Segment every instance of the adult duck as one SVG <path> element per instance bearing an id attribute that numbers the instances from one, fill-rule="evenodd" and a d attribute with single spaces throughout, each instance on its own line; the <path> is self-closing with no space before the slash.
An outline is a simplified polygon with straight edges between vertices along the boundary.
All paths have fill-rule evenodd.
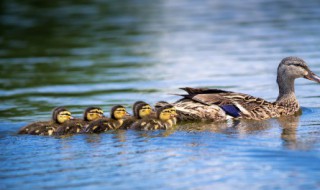
<path id="1" fill-rule="evenodd" d="M 277 70 L 277 81 L 279 89 L 279 95 L 275 102 L 269 102 L 263 99 L 255 97 L 245 94 L 217 89 L 195 88 L 186 87 L 181 89 L 185 90 L 188 94 L 184 95 L 180 95 L 184 97 L 173 104 L 177 110 L 179 121 L 221 121 L 230 118 L 240 118 L 257 120 L 261 120 L 288 115 L 293 115 L 300 111 L 300 107 L 295 94 L 294 83 L 295 79 L 299 78 L 303 78 L 320 83 L 320 77 L 314 74 L 308 67 L 304 60 L 297 57 L 285 57 L 280 63 Z"/>

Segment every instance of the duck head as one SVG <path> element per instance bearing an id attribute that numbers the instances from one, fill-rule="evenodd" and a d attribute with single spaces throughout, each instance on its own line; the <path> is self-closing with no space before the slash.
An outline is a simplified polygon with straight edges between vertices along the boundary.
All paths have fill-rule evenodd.
<path id="1" fill-rule="evenodd" d="M 137 106 L 140 104 L 146 104 L 146 102 L 142 101 L 137 101 L 133 104 L 132 108 L 132 112 L 134 117 L 139 117 L 138 114 L 137 110 Z"/>
<path id="2" fill-rule="evenodd" d="M 167 105 L 165 106 L 164 106 L 158 109 L 157 111 L 157 115 L 158 119 L 160 119 L 162 121 L 167 121 L 175 117 L 176 117 L 175 109 L 173 110 L 174 107 L 171 105 Z"/>
<path id="3" fill-rule="evenodd" d="M 292 81 L 297 78 L 305 78 L 309 80 L 316 81 L 314 82 L 320 83 L 320 77 L 313 73 L 309 68 L 305 62 L 305 61 L 300 58 L 296 57 L 285 57 L 280 63 L 278 69 L 278 73 L 277 80 L 278 84 L 285 82 Z"/>
<path id="4" fill-rule="evenodd" d="M 103 117 L 105 116 L 102 114 L 104 114 L 103 110 L 99 107 L 95 107 L 91 106 L 93 107 L 89 107 L 85 110 L 83 118 L 86 121 L 91 121 L 96 120 Z"/>
<path id="5" fill-rule="evenodd" d="M 154 105 L 156 106 L 154 106 L 156 111 L 162 107 L 167 105 L 171 105 L 167 102 L 165 101 L 159 101 Z"/>
<path id="6" fill-rule="evenodd" d="M 136 112 L 137 116 L 135 116 L 139 119 L 144 118 L 148 116 L 152 113 L 152 109 L 150 105 L 146 103 L 141 103 L 137 105 L 136 108 Z"/>
<path id="7" fill-rule="evenodd" d="M 120 120 L 124 118 L 126 115 L 127 117 L 127 113 L 125 107 L 121 105 L 117 105 L 113 107 L 112 106 L 111 113 L 111 118 L 116 120 Z"/>
<path id="8" fill-rule="evenodd" d="M 71 116 L 71 112 L 69 112 L 66 108 L 62 107 L 58 107 L 54 109 L 52 115 L 52 120 L 56 122 L 57 123 L 61 124 L 69 120 L 71 120 L 74 118 Z"/>

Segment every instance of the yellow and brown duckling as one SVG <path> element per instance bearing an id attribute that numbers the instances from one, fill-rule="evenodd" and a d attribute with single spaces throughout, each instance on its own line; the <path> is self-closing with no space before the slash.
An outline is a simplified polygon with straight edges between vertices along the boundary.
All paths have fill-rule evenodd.
<path id="1" fill-rule="evenodd" d="M 172 129 L 175 124 L 174 123 L 173 118 L 177 116 L 176 115 L 172 110 L 173 106 L 171 105 L 167 105 L 157 109 L 156 116 L 156 118 L 146 118 L 139 120 L 132 124 L 131 128 L 134 129 L 147 131 L 148 130 L 154 130 L 161 129 L 163 130 Z"/>
<path id="2" fill-rule="evenodd" d="M 156 111 L 161 108 L 168 105 L 173 105 L 169 103 L 165 101 L 160 101 L 155 104 L 155 109 Z M 176 116 L 177 116 L 176 108 L 173 106 L 172 106 L 171 110 L 171 114 L 175 115 Z M 174 125 L 178 124 L 177 123 L 177 117 L 171 117 L 173 118 L 171 119 Z"/>
<path id="3" fill-rule="evenodd" d="M 89 107 L 85 110 L 83 115 L 83 119 L 78 118 L 76 119 L 70 120 L 64 123 L 60 126 L 57 129 L 54 134 L 57 135 L 63 135 L 79 133 L 83 132 L 90 123 L 98 119 L 104 118 L 103 111 L 100 107 L 96 107 L 90 106 L 92 107 Z"/>
<path id="4" fill-rule="evenodd" d="M 125 107 L 121 105 L 117 105 L 113 107 L 112 107 L 110 115 L 112 117 L 108 118 L 104 118 L 96 120 L 90 123 L 86 129 L 85 128 L 85 133 L 99 133 L 104 132 L 110 130 L 114 130 L 120 128 L 123 123 L 123 120 L 126 115 L 127 117 L 127 113 Z"/>
<path id="5" fill-rule="evenodd" d="M 69 112 L 66 108 L 62 107 L 58 107 L 54 109 L 52 113 L 52 120 L 50 121 L 41 121 L 32 123 L 24 127 L 19 130 L 18 134 L 22 134 L 39 135 L 52 135 L 56 130 L 59 126 L 68 121 L 73 119 L 72 115 L 71 117 L 71 112 Z"/>
<path id="6" fill-rule="evenodd" d="M 126 129 L 130 128 L 133 123 L 140 119 L 145 118 L 149 116 L 153 113 L 150 105 L 142 101 L 137 101 L 133 106 L 133 116 L 127 117 L 124 121 L 124 122 L 120 128 L 121 129 Z"/>

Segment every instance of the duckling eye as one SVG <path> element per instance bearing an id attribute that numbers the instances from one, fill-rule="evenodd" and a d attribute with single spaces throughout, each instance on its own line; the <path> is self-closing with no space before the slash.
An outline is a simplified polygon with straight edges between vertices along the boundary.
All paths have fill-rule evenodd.
<path id="1" fill-rule="evenodd" d="M 71 116 L 71 113 L 69 112 L 63 112 L 58 115 L 62 115 Z"/>
<path id="2" fill-rule="evenodd" d="M 91 113 L 96 113 L 101 114 L 101 111 L 103 115 L 103 111 L 97 110 L 92 110 L 88 112 Z"/>
<path id="3" fill-rule="evenodd" d="M 142 110 L 150 110 L 152 108 L 149 106 L 144 106 L 146 107 L 142 107 Z"/>

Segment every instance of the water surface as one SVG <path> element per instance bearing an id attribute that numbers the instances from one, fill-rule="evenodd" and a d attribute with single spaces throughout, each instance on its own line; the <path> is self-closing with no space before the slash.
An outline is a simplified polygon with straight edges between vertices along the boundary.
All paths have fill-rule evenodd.
<path id="1" fill-rule="evenodd" d="M 222 1 L 150 1 L 138 0 L 130 1 L 83 1 L 53 2 L 4 0 L 0 4 L 1 11 L 0 16 L 0 142 L 2 149 L 0 155 L 0 189 L 99 189 L 108 187 L 112 189 L 235 189 L 320 189 L 320 122 L 319 85 L 303 79 L 296 80 L 296 93 L 303 110 L 303 115 L 259 122 L 245 121 L 235 122 L 181 124 L 176 130 L 148 132 L 130 131 L 118 131 L 95 135 L 77 135 L 66 138 L 16 135 L 18 129 L 30 122 L 49 119 L 51 110 L 57 106 L 63 105 L 69 108 L 75 116 L 81 117 L 82 112 L 88 105 L 99 105 L 108 113 L 112 105 L 122 104 L 130 108 L 134 101 L 143 100 L 152 104 L 160 100 L 172 102 L 180 98 L 170 94 L 181 93 L 178 88 L 186 86 L 219 88 L 251 94 L 273 102 L 277 98 L 276 69 L 281 59 L 287 56 L 298 56 L 304 59 L 315 73 L 320 74 L 320 37 L 320 2 L 313 0 L 300 2 L 267 0 L 258 1 L 250 0 L 236 2 Z"/>

